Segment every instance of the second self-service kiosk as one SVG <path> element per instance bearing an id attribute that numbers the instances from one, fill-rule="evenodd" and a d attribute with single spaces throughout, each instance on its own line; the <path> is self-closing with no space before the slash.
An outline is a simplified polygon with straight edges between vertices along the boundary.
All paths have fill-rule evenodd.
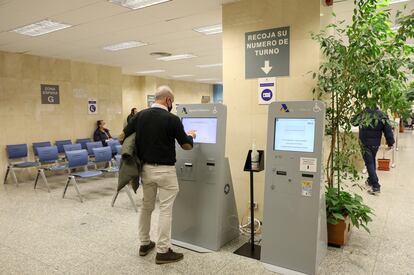
<path id="1" fill-rule="evenodd" d="M 186 132 L 190 130 L 195 130 L 197 135 L 194 141 L 194 146 L 192 150 L 186 151 L 177 146 L 177 157 L 176 167 L 180 190 L 174 203 L 172 225 L 172 242 L 176 245 L 184 247 L 200 252 L 217 251 L 226 243 L 239 236 L 239 224 L 228 159 L 225 158 L 226 122 L 227 109 L 225 105 L 219 104 L 189 104 L 177 106 L 177 114 L 181 119 Z"/>
<path id="2" fill-rule="evenodd" d="M 263 230 L 261 260 L 267 269 L 284 274 L 316 274 L 319 264 L 326 252 L 326 213 L 324 192 L 323 149 L 325 110 L 325 103 L 318 101 L 304 101 L 300 102 L 275 102 L 270 105 L 269 110 L 265 183 Z"/>

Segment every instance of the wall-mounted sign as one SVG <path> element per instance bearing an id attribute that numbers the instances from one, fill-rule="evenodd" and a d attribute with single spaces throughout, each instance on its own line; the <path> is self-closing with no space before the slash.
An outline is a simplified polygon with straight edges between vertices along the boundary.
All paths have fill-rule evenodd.
<path id="1" fill-rule="evenodd" d="M 57 85 L 55 85 L 41 84 L 41 104 L 58 104 L 60 103 L 59 92 L 59 86 Z"/>
<path id="2" fill-rule="evenodd" d="M 155 95 L 147 95 L 147 107 L 149 108 L 151 107 L 154 102 L 155 104 Z"/>
<path id="3" fill-rule="evenodd" d="M 265 105 L 270 104 L 275 101 L 276 97 L 276 79 L 273 77 L 269 78 L 260 78 L 258 82 L 258 103 L 261 105 Z"/>
<path id="4" fill-rule="evenodd" d="M 290 26 L 286 27 L 276 28 L 245 33 L 245 79 L 254 78 L 274 77 L 283 76 L 289 76 L 290 66 Z"/>
<path id="5" fill-rule="evenodd" d="M 91 98 L 89 99 L 88 100 L 88 114 L 89 114 L 93 115 L 98 113 L 98 111 L 97 100 L 92 98 Z"/>

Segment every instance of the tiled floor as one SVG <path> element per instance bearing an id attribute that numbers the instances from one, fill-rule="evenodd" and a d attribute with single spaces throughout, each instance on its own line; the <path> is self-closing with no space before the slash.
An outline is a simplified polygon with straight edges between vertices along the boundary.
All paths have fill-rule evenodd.
<path id="1" fill-rule="evenodd" d="M 222 248 L 220 252 L 208 254 L 200 254 L 177 248 L 185 254 L 185 260 L 175 264 L 160 266 L 154 264 L 154 252 L 142 259 L 138 254 L 138 244 L 137 233 L 138 219 L 129 202 L 125 193 L 121 193 L 114 208 L 109 207 L 115 184 L 114 177 L 81 184 L 81 191 L 85 197 L 84 204 L 78 201 L 73 188 L 69 189 L 66 199 L 61 199 L 62 188 L 65 182 L 65 176 L 49 177 L 53 190 L 49 195 L 41 184 L 39 190 L 33 190 L 32 182 L 22 183 L 17 187 L 12 183 L 0 187 L 0 274 L 237 274 L 274 274 L 265 270 L 259 262 L 234 255 L 233 251 L 247 240 L 243 236 Z M 376 209 L 376 217 L 371 226 L 371 234 L 354 229 L 348 246 L 341 249 L 329 248 L 328 254 L 321 266 L 320 274 L 414 274 L 414 193 L 411 188 L 414 184 L 414 179 L 410 173 L 414 170 L 414 135 L 410 132 L 400 136 L 400 148 L 397 158 L 397 167 L 390 172 L 379 172 L 382 186 L 382 195 L 374 197 L 361 192 L 369 205 Z M 140 205 L 139 194 L 135 196 L 138 205 Z"/>

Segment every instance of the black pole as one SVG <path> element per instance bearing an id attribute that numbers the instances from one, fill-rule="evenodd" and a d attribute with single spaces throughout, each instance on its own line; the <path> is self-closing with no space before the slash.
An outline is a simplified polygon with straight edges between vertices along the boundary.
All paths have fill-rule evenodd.
<path id="1" fill-rule="evenodd" d="M 253 171 L 250 171 L 250 210 L 251 234 L 251 250 L 254 251 L 254 202 L 253 183 Z"/>

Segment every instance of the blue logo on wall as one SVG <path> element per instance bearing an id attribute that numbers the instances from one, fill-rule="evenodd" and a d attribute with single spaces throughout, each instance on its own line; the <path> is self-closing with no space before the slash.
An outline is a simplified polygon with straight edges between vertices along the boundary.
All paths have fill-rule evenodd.
<path id="1" fill-rule="evenodd" d="M 94 105 L 90 105 L 89 109 L 90 109 L 91 112 L 95 112 L 96 110 L 96 106 Z"/>
<path id="2" fill-rule="evenodd" d="M 265 101 L 269 101 L 273 98 L 273 94 L 271 90 L 269 89 L 264 89 L 261 94 L 261 98 Z"/>

